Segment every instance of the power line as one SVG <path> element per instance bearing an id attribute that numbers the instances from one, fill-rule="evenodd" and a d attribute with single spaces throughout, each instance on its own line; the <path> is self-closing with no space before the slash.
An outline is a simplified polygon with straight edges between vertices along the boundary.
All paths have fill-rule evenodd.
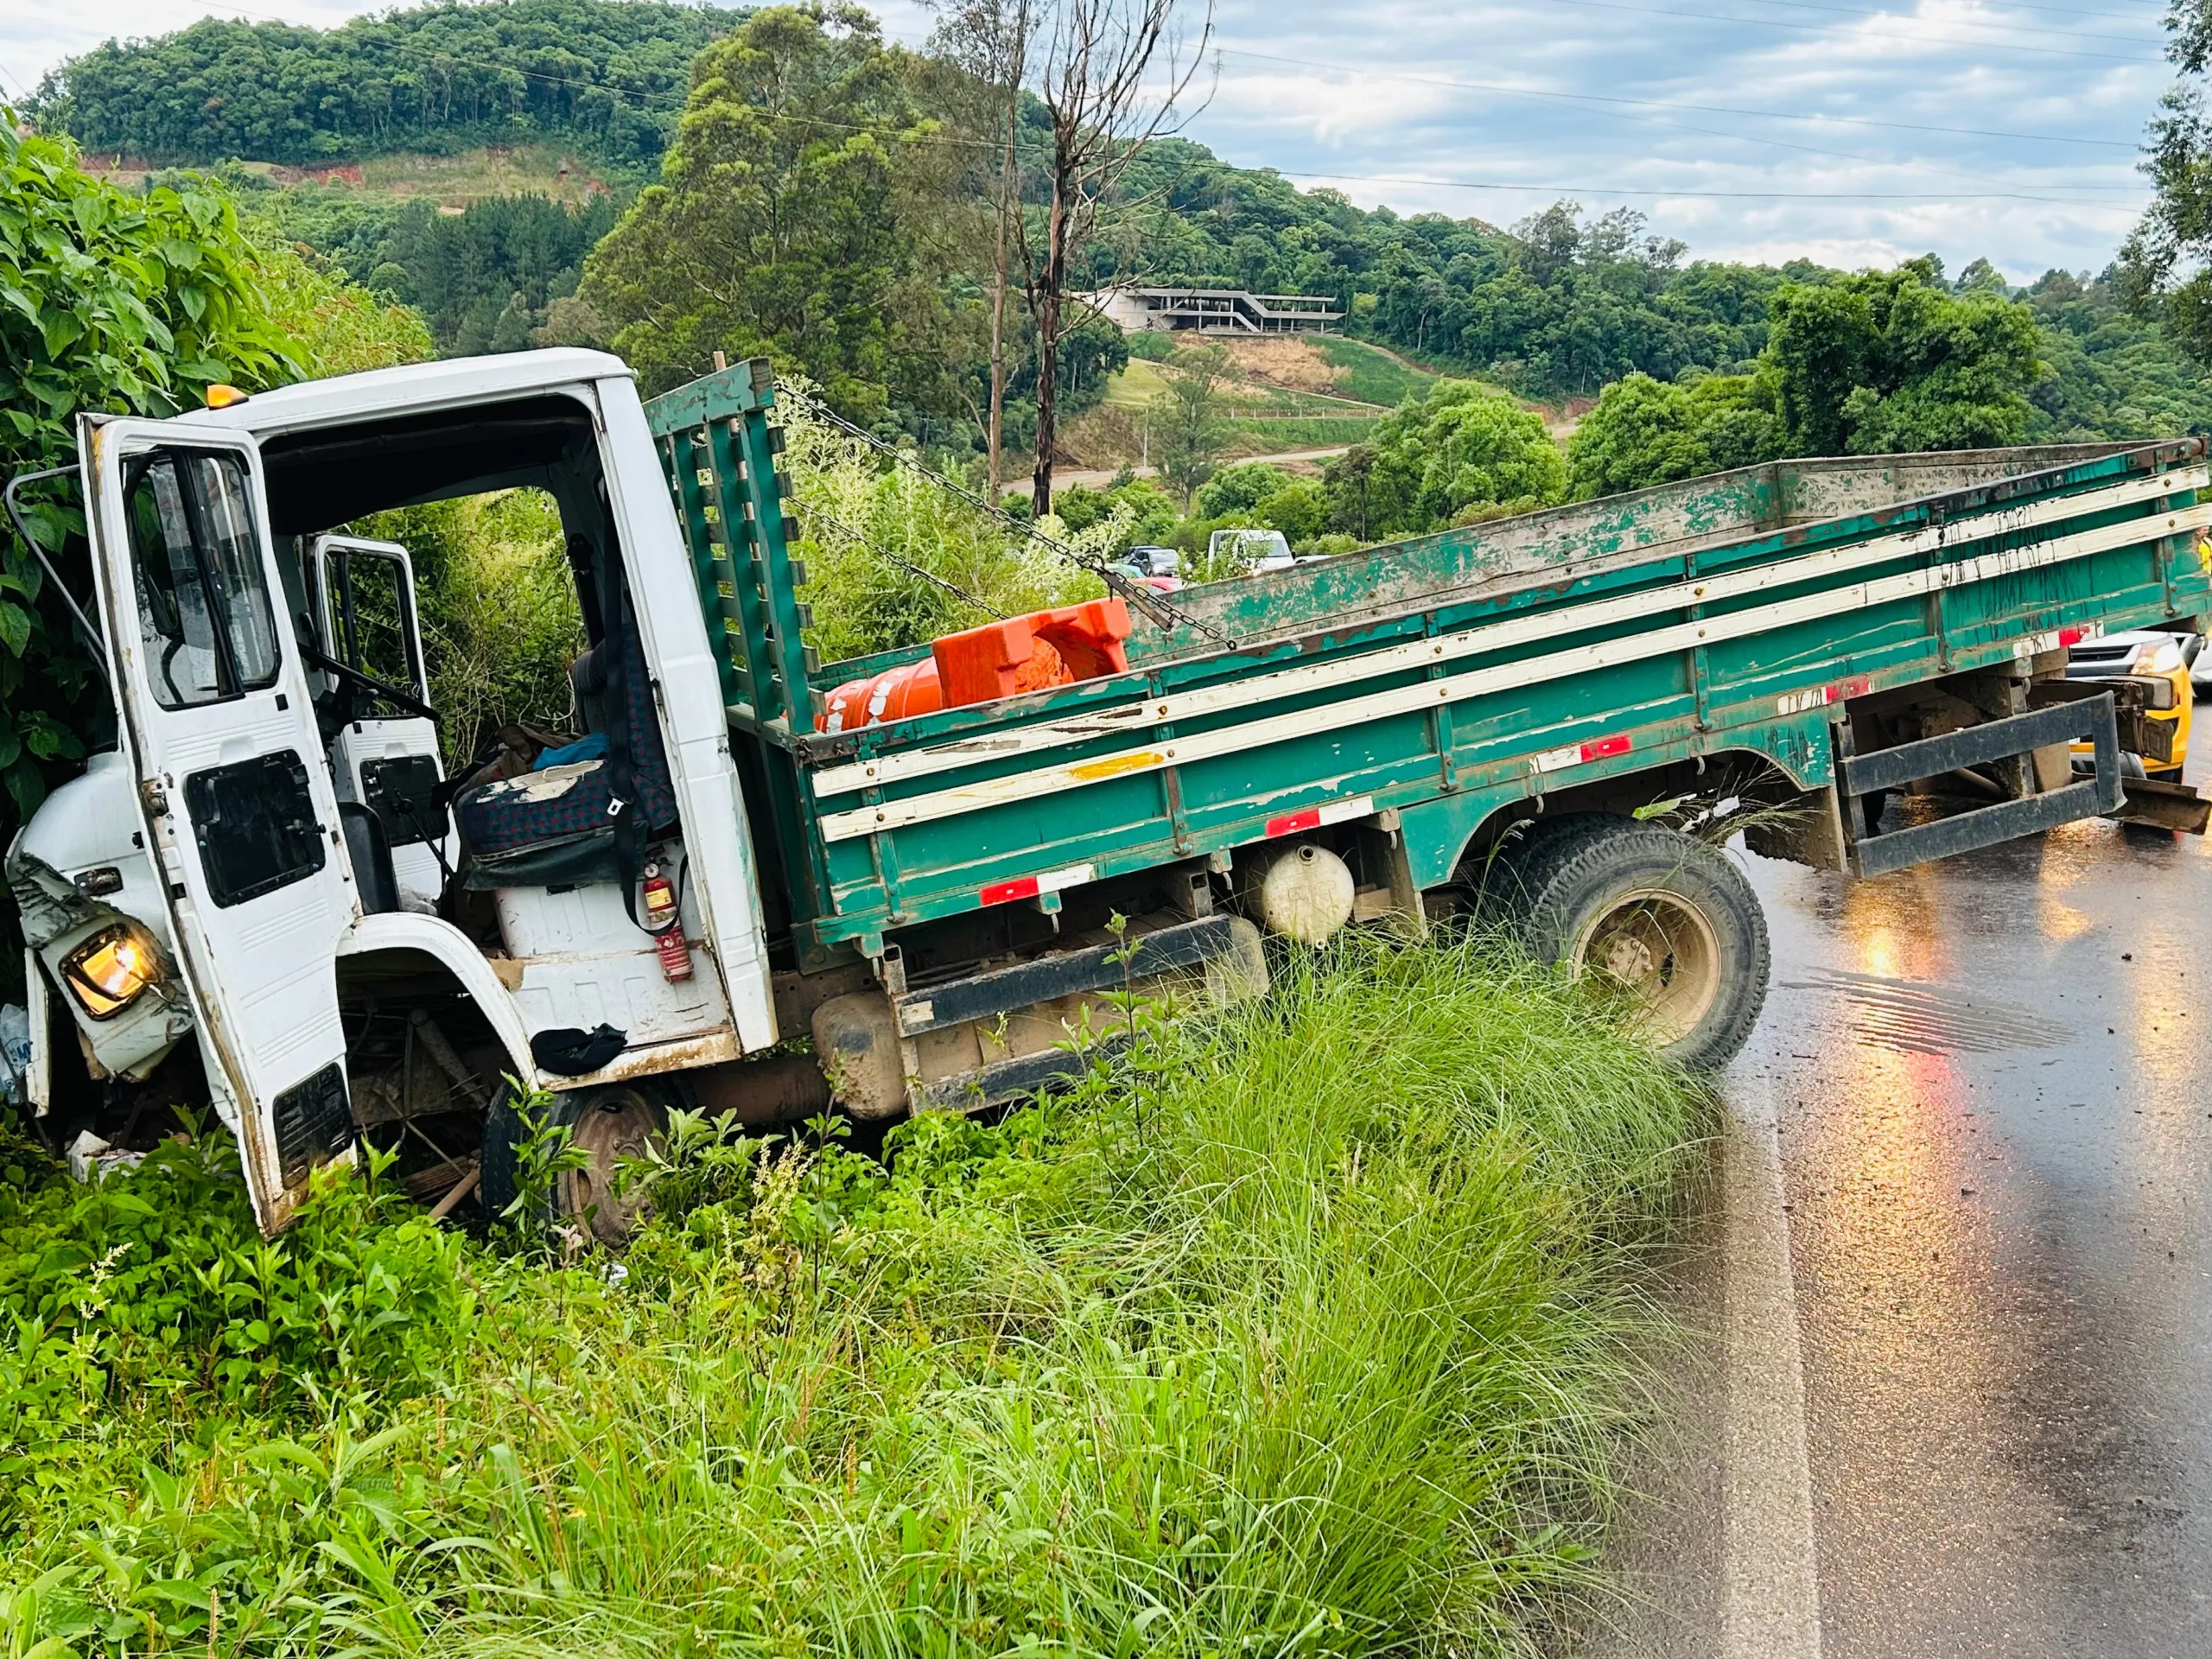
<path id="1" fill-rule="evenodd" d="M 1750 144 L 1848 161 L 1878 168 L 1908 168 L 1964 178 L 1980 177 L 1961 168 L 1917 157 L 1895 160 L 1741 133 L 1707 128 L 1653 116 L 1629 113 L 1617 108 L 1603 108 L 1596 112 L 1606 118 L 1661 125 L 1678 130 L 1719 138 L 1730 143 Z M 2065 185 L 2052 187 L 2079 190 L 2134 192 L 2132 186 Z M 1639 100 L 1590 100 L 1608 104 L 1633 104 Z"/>
<path id="2" fill-rule="evenodd" d="M 1944 22 L 1944 27 L 2031 34 L 2060 39 L 2105 41 L 2129 44 L 2157 45 L 2155 38 L 2073 30 L 2039 29 L 2030 26 L 1961 20 Z M 1874 10 L 1825 3 L 1821 0 L 1751 0 L 1751 3 L 1789 9 L 1902 22 L 1910 21 L 1909 17 L 1892 10 Z"/>
<path id="3" fill-rule="evenodd" d="M 1732 191 L 1586 185 L 1548 185 L 1310 172 L 1274 168 L 1268 169 L 1287 178 L 1510 192 L 1708 200 L 1789 200 L 1890 202 L 2004 200 L 2048 205 L 2102 207 L 2121 204 L 2015 192 L 1940 193 Z M 1591 105 L 1735 114 L 1753 118 L 1847 124 L 1879 129 L 2134 149 L 2117 141 L 1880 121 L 1871 118 L 1807 114 L 1590 94 L 1573 94 L 1376 69 L 1364 72 L 1389 79 L 1497 94 Z M 392 41 L 378 42 L 438 60 L 642 99 L 674 94 L 650 92 Z M 1924 162 L 1896 162 L 1761 137 L 1658 121 L 1700 135 L 1834 157 L 1872 166 L 1931 166 L 1946 172 L 1958 171 Z M 1345 73 L 1345 66 L 1225 47 L 1226 55 Z M 1672 16 L 1704 17 L 1712 16 L 1614 3 L 1610 0 L 1558 0 L 1559 3 Z M 996 148 L 996 141 L 935 133 L 923 141 L 987 149 Z M 766 117 L 840 130 L 873 130 L 793 112 Z M 226 10 L 282 24 L 289 20 L 232 5 Z M 1775 23 L 1765 26 L 1833 32 L 1813 26 Z M 2125 189 L 2118 186 L 2060 187 L 2079 189 Z M 1752 19 L 1712 17 L 1713 21 L 1758 22 Z M 1790 3 L 1793 0 L 1764 0 L 1768 3 Z"/>
<path id="4" fill-rule="evenodd" d="M 1551 0 L 1551 3 L 1616 12 L 1700 21 L 1829 35 L 1838 33 L 1837 26 L 1795 23 L 1776 20 L 1625 4 L 1617 0 Z M 2162 59 L 2067 49 L 2033 47 L 1935 35 L 1907 35 L 1891 33 L 1882 37 L 1909 44 L 1936 44 L 1967 47 L 1978 50 L 1999 50 L 2041 56 L 2106 60 L 2142 65 L 2157 65 Z"/>
<path id="5" fill-rule="evenodd" d="M 1972 200 L 2014 200 L 2062 206 L 2120 209 L 2128 205 L 2037 195 L 2014 192 L 1931 193 L 1741 191 L 1463 181 L 1389 175 L 1358 175 L 1273 168 L 1284 177 L 1313 179 L 1327 181 L 1384 183 L 1459 189 L 1511 191 L 1567 196 L 1629 196 L 1713 200 L 1772 200 L 1894 202 L 1958 202 Z"/>
<path id="6" fill-rule="evenodd" d="M 1502 84 L 1474 82 L 1363 66 L 1357 73 L 1383 78 L 1457 89 L 1583 104 L 1613 105 L 1733 115 L 1805 123 L 1847 124 L 1884 130 L 2082 145 L 2139 150 L 2139 142 L 1998 130 L 1973 129 L 1881 120 L 1871 118 L 1706 105 L 1676 100 L 1643 99 L 1534 89 Z M 1344 73 L 1355 73 L 1346 65 L 1223 47 L 1223 55 Z"/>
<path id="7" fill-rule="evenodd" d="M 2139 21 L 2145 16 L 2139 12 L 2117 12 L 2077 8 L 2023 3 L 2020 0 L 2012 0 L 2012 9 L 2055 15 L 2072 16 L 2116 21 Z"/>

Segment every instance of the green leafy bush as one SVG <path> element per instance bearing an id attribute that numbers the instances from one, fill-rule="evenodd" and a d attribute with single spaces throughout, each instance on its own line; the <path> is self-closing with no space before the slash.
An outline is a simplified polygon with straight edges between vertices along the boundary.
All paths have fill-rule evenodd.
<path id="1" fill-rule="evenodd" d="M 1538 413 L 1475 381 L 1440 380 L 1418 402 L 1411 401 L 1376 425 L 1370 438 L 1331 464 L 1326 473 L 1332 528 L 1370 541 L 1441 529 L 1459 521 L 1467 510 L 1505 504 L 1553 505 L 1564 499 L 1567 482 L 1566 461 Z"/>
<path id="2" fill-rule="evenodd" d="M 2026 394 L 2040 375 L 2036 314 L 1999 291 L 1948 292 L 1934 262 L 1917 259 L 1887 272 L 1868 272 L 1822 283 L 1783 285 L 1773 296 L 1771 325 L 1764 359 L 1777 377 L 1783 454 L 1827 455 L 1991 447 L 2020 442 L 2033 410 Z"/>
<path id="3" fill-rule="evenodd" d="M 1757 463 L 1781 454 L 1782 442 L 1774 376 L 1706 376 L 1666 385 L 1636 373 L 1606 387 L 1592 410 L 1581 419 L 1569 444 L 1571 492 L 1579 499 L 1634 490 Z"/>
<path id="4" fill-rule="evenodd" d="M 268 318 L 253 250 L 224 194 L 193 182 L 133 197 L 82 170 L 66 141 L 22 131 L 11 111 L 0 105 L 0 474 L 11 474 L 75 461 L 74 416 L 82 410 L 163 416 L 199 405 L 207 385 L 224 380 L 252 388 L 294 378 L 302 368 L 292 344 Z M 33 812 L 60 766 L 74 760 L 109 720 L 105 688 L 59 606 L 38 603 L 44 575 L 9 526 L 0 531 L 0 773 L 16 817 Z M 81 513 L 73 488 L 31 492 L 27 518 L 49 547 L 82 534 Z"/>
<path id="5" fill-rule="evenodd" d="M 1267 462 L 1249 462 L 1226 467 L 1198 487 L 1193 501 L 1196 515 L 1217 518 L 1234 512 L 1252 512 L 1262 500 L 1291 482 L 1290 475 Z"/>
<path id="6" fill-rule="evenodd" d="M 161 1144 L 140 1166 L 85 1187 L 56 1177 L 0 1182 L 0 1532 L 86 1474 L 83 1458 L 133 1417 L 160 1432 L 175 1417 L 225 1411 L 321 1421 L 335 1401 L 392 1400 L 420 1390 L 438 1363 L 467 1341 L 476 1300 L 461 1276 L 466 1244 L 403 1200 L 340 1170 L 321 1176 L 292 1228 L 277 1242 L 261 1239 L 228 1134 L 219 1130 Z"/>

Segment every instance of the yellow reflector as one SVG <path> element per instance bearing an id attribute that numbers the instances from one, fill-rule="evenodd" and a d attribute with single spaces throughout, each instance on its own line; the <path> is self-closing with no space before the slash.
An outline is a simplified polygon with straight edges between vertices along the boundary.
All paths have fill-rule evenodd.
<path id="1" fill-rule="evenodd" d="M 1166 757 L 1158 752 L 1141 752 L 1074 766 L 1069 768 L 1069 777 L 1078 781 L 1095 781 L 1145 769 L 1162 764 Z"/>
<path id="2" fill-rule="evenodd" d="M 229 384 L 218 383 L 208 385 L 206 393 L 206 406 L 212 410 L 220 410 L 247 400 L 251 395 Z"/>

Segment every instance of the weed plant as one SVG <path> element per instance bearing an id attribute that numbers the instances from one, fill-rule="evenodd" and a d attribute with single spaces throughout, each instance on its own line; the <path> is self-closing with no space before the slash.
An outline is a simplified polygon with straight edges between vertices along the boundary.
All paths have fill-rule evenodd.
<path id="1" fill-rule="evenodd" d="M 893 1132 L 888 1169 L 819 1134 L 767 1141 L 683 1118 L 649 1180 L 656 1214 L 619 1263 L 504 1255 L 431 1226 L 357 1176 L 326 1182 L 293 1231 L 262 1244 L 211 1141 L 177 1147 L 98 1189 L 76 1189 L 14 1156 L 0 1240 L 0 1652 L 470 1655 L 1510 1654 L 1531 1650 L 1560 1597 L 1588 1578 L 1618 1452 L 1638 1412 L 1652 1319 L 1637 1273 L 1691 1155 L 1699 1108 L 1681 1081 L 1554 975 L 1472 944 L 1408 950 L 1359 941 L 1281 973 L 1273 998 L 1229 1015 L 1154 1033 L 1071 1093 L 988 1122 L 930 1115 Z"/>

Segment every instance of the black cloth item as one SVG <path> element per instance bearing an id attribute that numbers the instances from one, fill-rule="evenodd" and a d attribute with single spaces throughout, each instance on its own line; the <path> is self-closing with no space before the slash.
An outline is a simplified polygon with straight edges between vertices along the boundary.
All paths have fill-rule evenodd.
<path id="1" fill-rule="evenodd" d="M 573 1027 L 548 1029 L 534 1035 L 531 1046 L 533 1059 L 541 1070 L 563 1076 L 578 1076 L 601 1069 L 626 1049 L 627 1042 L 626 1032 L 602 1023 L 589 1032 Z"/>

